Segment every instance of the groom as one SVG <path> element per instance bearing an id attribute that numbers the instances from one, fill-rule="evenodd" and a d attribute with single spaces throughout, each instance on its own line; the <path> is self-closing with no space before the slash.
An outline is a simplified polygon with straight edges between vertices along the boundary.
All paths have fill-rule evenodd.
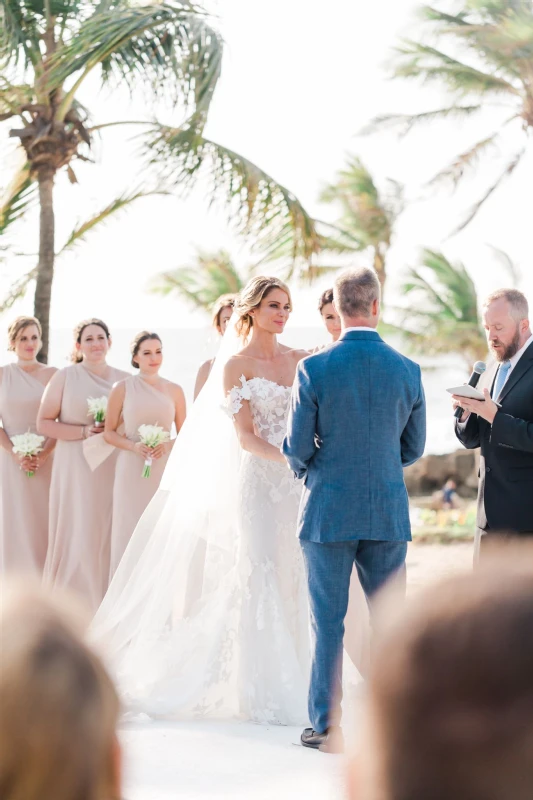
<path id="1" fill-rule="evenodd" d="M 421 457 L 425 443 L 425 403 L 420 367 L 385 344 L 376 331 L 380 309 L 380 286 L 376 273 L 367 267 L 342 272 L 334 284 L 334 302 L 342 324 L 342 335 L 337 343 L 301 361 L 297 370 L 283 451 L 296 477 L 305 479 L 298 528 L 307 574 L 312 630 L 312 662 L 309 695 L 309 714 L 312 727 L 304 730 L 301 737 L 302 745 L 335 753 L 342 747 L 340 698 L 342 690 L 342 646 L 352 570 L 354 563 L 368 601 L 392 574 L 400 572 L 404 581 L 407 543 L 411 538 L 407 494 L 401 469 Z"/>

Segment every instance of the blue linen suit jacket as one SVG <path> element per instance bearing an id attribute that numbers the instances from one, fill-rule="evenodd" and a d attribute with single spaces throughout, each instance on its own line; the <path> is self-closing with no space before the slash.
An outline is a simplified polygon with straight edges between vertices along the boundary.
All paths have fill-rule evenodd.
<path id="1" fill-rule="evenodd" d="M 407 494 L 402 469 L 423 455 L 426 432 L 426 409 L 420 367 L 383 342 L 378 333 L 373 331 L 347 331 L 338 342 L 300 362 L 293 387 L 287 434 L 283 444 L 283 451 L 296 477 L 305 479 L 298 524 L 298 534 L 301 539 L 321 543 L 344 542 L 358 540 L 409 541 L 411 537 Z"/>

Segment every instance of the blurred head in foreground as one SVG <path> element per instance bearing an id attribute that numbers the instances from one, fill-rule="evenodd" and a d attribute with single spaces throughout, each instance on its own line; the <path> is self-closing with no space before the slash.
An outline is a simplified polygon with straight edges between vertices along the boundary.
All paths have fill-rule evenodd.
<path id="1" fill-rule="evenodd" d="M 120 797 L 120 755 L 115 733 L 119 708 L 117 696 L 111 681 L 99 660 L 82 641 L 80 624 L 72 615 L 49 601 L 48 596 L 39 590 L 6 589 L 3 585 L 0 618 L 0 797 L 4 800 L 113 800 Z"/>
<path id="2" fill-rule="evenodd" d="M 533 795 L 533 552 L 530 547 L 510 558 L 504 552 L 474 573 L 457 576 L 415 598 L 377 644 L 369 690 L 368 719 L 359 760 L 353 764 L 352 800 L 512 800 L 529 800 Z"/>

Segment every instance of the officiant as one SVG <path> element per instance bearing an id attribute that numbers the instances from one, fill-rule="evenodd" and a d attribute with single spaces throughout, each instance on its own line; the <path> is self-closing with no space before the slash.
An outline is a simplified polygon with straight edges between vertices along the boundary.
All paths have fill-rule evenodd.
<path id="1" fill-rule="evenodd" d="M 455 427 L 457 437 L 467 449 L 481 448 L 480 460 L 475 560 L 482 556 L 491 543 L 508 538 L 533 536 L 533 346 L 533 336 L 530 328 L 528 302 L 523 293 L 514 289 L 501 289 L 490 295 L 483 304 L 483 322 L 487 337 L 489 349 L 495 360 L 481 377 L 478 387 L 485 395 L 484 401 L 454 396 L 454 408 L 461 407 L 465 410 Z"/>

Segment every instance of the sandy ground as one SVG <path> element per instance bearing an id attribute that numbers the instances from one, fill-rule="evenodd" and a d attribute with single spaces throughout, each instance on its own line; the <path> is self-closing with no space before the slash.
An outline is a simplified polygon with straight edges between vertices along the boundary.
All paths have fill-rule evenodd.
<path id="1" fill-rule="evenodd" d="M 300 729 L 284 727 L 267 727 L 245 723 L 185 722 L 178 723 L 148 722 L 123 725 L 121 735 L 125 756 L 125 777 L 124 800 L 245 800 L 285 800 L 301 798 L 308 800 L 340 800 L 346 797 L 344 786 L 345 764 L 342 757 L 321 754 L 298 746 Z M 471 569 L 473 545 L 463 543 L 444 545 L 411 545 L 408 556 L 408 591 L 413 593 L 435 580 L 458 571 Z"/>

